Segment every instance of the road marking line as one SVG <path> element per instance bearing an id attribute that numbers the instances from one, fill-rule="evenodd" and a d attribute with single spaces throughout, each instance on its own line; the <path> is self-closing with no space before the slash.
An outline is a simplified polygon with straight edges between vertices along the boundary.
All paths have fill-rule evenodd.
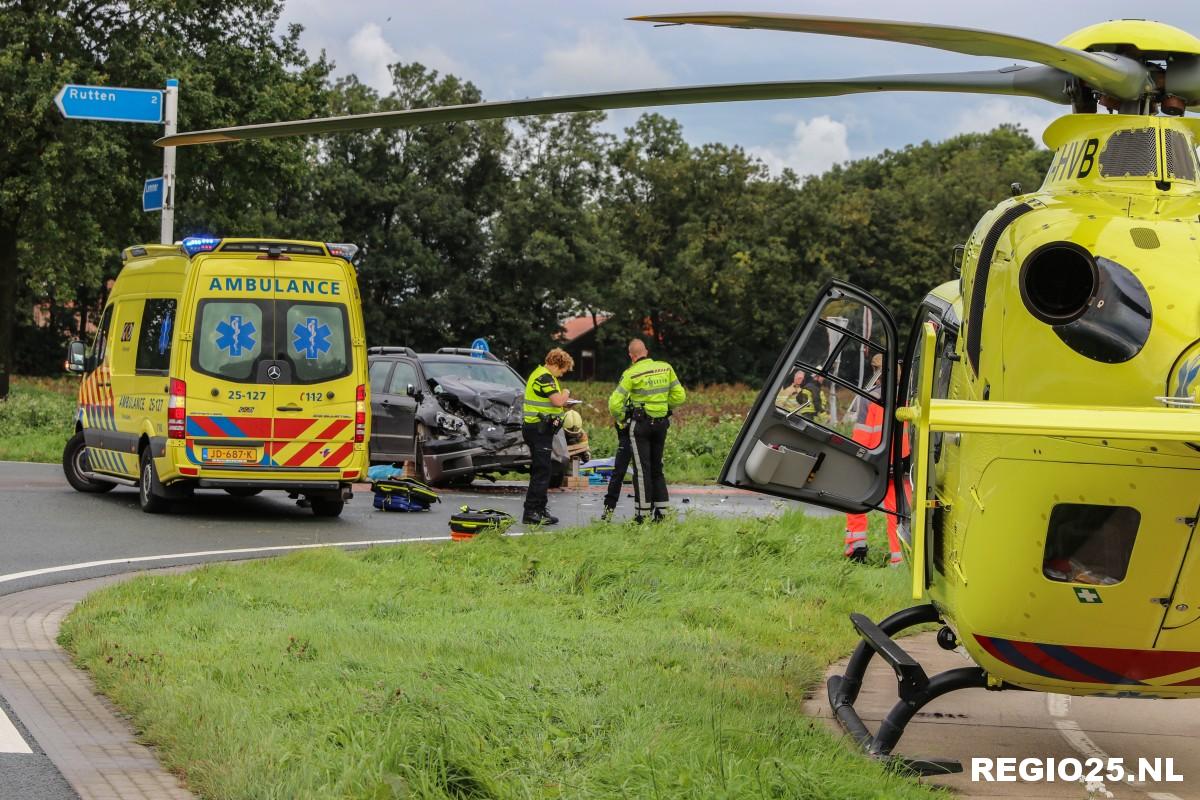
<path id="1" fill-rule="evenodd" d="M 112 565 L 143 563 L 173 559 L 193 558 L 224 555 L 277 552 L 318 548 L 364 546 L 442 541 L 450 541 L 450 536 L 446 536 L 386 539 L 259 547 L 191 552 L 120 558 L 70 564 L 0 575 L 0 583 L 4 583 L 37 576 Z M 523 535 L 519 532 L 511 532 L 505 535 Z"/>
<path id="2" fill-rule="evenodd" d="M 1148 794 L 1149 800 L 1182 800 L 1178 796 L 1172 793 L 1163 793 L 1153 792 Z"/>
<path id="3" fill-rule="evenodd" d="M 33 752 L 4 711 L 0 708 L 0 753 L 10 753 L 29 754 Z"/>
<path id="4" fill-rule="evenodd" d="M 1071 703 L 1071 697 L 1067 695 L 1061 694 L 1050 693 L 1046 695 L 1047 708 L 1050 714 L 1055 717 L 1060 718 L 1066 717 L 1069 712 Z"/>

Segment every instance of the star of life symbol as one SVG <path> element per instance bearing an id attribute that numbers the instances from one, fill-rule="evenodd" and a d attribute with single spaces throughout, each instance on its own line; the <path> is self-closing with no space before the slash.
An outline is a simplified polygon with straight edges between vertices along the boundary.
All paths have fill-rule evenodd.
<path id="1" fill-rule="evenodd" d="M 1099 593 L 1089 588 L 1083 587 L 1075 587 L 1074 591 L 1080 603 L 1092 604 L 1103 603 Z"/>
<path id="2" fill-rule="evenodd" d="M 297 324 L 293 330 L 294 339 L 293 346 L 297 352 L 302 353 L 307 360 L 317 360 L 321 354 L 329 351 L 331 346 L 330 339 L 331 329 L 314 317 L 308 317 L 304 324 Z"/>
<path id="3" fill-rule="evenodd" d="M 228 351 L 231 357 L 241 357 L 244 350 L 252 350 L 256 342 L 254 335 L 256 328 L 255 323 L 248 321 L 244 321 L 242 315 L 231 315 L 229 319 L 219 322 L 215 329 L 218 335 L 216 345 L 219 349 Z"/>

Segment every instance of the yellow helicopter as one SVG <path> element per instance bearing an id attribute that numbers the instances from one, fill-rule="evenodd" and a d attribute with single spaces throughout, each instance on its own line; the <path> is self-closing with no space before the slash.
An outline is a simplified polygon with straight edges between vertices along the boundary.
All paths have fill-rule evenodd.
<path id="1" fill-rule="evenodd" d="M 1200 357 L 1200 168 L 1196 153 L 1200 122 L 1183 115 L 1200 101 L 1200 39 L 1169 25 L 1134 19 L 1086 27 L 1055 45 L 992 32 L 929 24 L 783 14 L 715 12 L 636 17 L 640 21 L 796 31 L 901 42 L 975 55 L 1013 58 L 1038 64 L 972 72 L 649 89 L 292 121 L 177 134 L 158 141 L 166 146 L 541 114 L 690 103 L 817 97 L 881 91 L 976 92 L 1030 96 L 1072 107 L 1043 137 L 1055 156 L 1041 188 L 1015 194 L 987 214 L 953 255 L 957 278 L 930 291 L 917 311 L 905 354 L 891 313 L 865 291 L 836 281 L 826 286 L 779 358 L 722 471 L 721 482 L 852 513 L 878 509 L 892 486 L 917 604 L 876 623 L 857 613 L 851 619 L 863 638 L 844 672 L 827 685 L 835 716 L 869 754 L 889 758 L 912 716 L 932 699 L 961 688 L 1020 689 L 1080 695 L 1163 698 L 1200 696 Z M 873 734 L 853 709 L 866 667 L 877 654 L 897 673 L 899 701 Z M 975 664 L 931 676 L 891 637 L 908 627 L 941 623 L 938 640 L 947 649 L 962 648 Z M 801 371 L 824 401 L 796 408 L 775 403 Z M 956 761 L 919 761 L 912 768 L 926 772 L 956 770 Z"/>

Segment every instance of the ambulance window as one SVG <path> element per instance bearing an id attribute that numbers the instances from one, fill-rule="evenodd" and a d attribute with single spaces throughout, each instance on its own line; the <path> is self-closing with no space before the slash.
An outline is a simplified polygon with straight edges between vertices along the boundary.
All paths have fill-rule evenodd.
<path id="1" fill-rule="evenodd" d="M 285 318 L 285 327 L 281 334 L 287 343 L 287 354 L 293 365 L 293 373 L 297 382 L 304 383 L 334 379 L 349 374 L 349 363 L 348 328 L 344 306 L 333 303 L 294 303 L 289 305 Z"/>
<path id="2" fill-rule="evenodd" d="M 264 334 L 263 311 L 258 303 L 248 302 L 205 300 L 201 304 L 196 334 L 196 366 L 201 371 L 219 378 L 242 381 L 251 377 L 255 361 L 262 355 L 262 339 Z"/>
<path id="3" fill-rule="evenodd" d="M 1054 506 L 1049 519 L 1042 572 L 1049 580 L 1097 585 L 1110 585 L 1118 583 L 1125 578 L 1140 522 L 1140 513 L 1132 507 L 1061 503 Z"/>
<path id="4" fill-rule="evenodd" d="M 102 364 L 104 359 L 113 310 L 114 305 L 110 304 L 105 308 L 98 326 L 91 353 L 91 363 L 93 368 Z"/>
<path id="5" fill-rule="evenodd" d="M 165 374 L 169 371 L 171 346 L 176 308 L 176 299 L 146 299 L 142 317 L 136 359 L 136 373 L 154 372 Z"/>

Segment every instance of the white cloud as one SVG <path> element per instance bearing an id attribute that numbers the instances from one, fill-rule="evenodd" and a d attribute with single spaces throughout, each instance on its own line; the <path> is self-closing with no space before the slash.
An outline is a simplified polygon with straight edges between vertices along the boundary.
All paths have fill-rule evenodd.
<path id="1" fill-rule="evenodd" d="M 384 38 L 380 26 L 373 22 L 365 25 L 351 36 L 348 43 L 348 55 L 345 60 L 348 71 L 355 73 L 362 82 L 384 94 L 389 93 L 394 88 L 389 66 L 401 60 L 399 54 Z"/>
<path id="2" fill-rule="evenodd" d="M 667 85 L 672 79 L 670 73 L 658 63 L 646 48 L 628 34 L 602 36 L 585 32 L 569 47 L 551 49 L 544 54 L 541 65 L 531 74 L 529 84 L 540 94 L 601 91 L 629 88 L 640 88 Z"/>
<path id="3" fill-rule="evenodd" d="M 404 50 L 397 59 L 406 62 L 418 62 L 427 67 L 436 70 L 442 75 L 453 75 L 468 80 L 473 80 L 474 77 L 465 65 L 448 54 L 442 48 L 435 45 L 427 45 L 411 50 Z"/>
<path id="4" fill-rule="evenodd" d="M 847 138 L 847 125 L 826 115 L 822 115 L 808 120 L 801 119 L 795 123 L 790 140 L 779 146 L 749 148 L 749 152 L 763 161 L 776 175 L 786 167 L 790 168 L 801 177 L 823 173 L 835 164 L 848 160 L 851 156 Z"/>
<path id="5" fill-rule="evenodd" d="M 974 103 L 958 113 L 947 129 L 946 135 L 951 136 L 971 132 L 989 132 L 1003 123 L 1021 124 L 1041 147 L 1042 135 L 1046 127 L 1061 115 L 1061 113 L 1038 113 L 1046 105 L 1038 104 L 1036 112 L 1033 105 L 1036 101 L 1016 101 L 1006 98 L 999 97 L 986 100 L 980 103 Z"/>

